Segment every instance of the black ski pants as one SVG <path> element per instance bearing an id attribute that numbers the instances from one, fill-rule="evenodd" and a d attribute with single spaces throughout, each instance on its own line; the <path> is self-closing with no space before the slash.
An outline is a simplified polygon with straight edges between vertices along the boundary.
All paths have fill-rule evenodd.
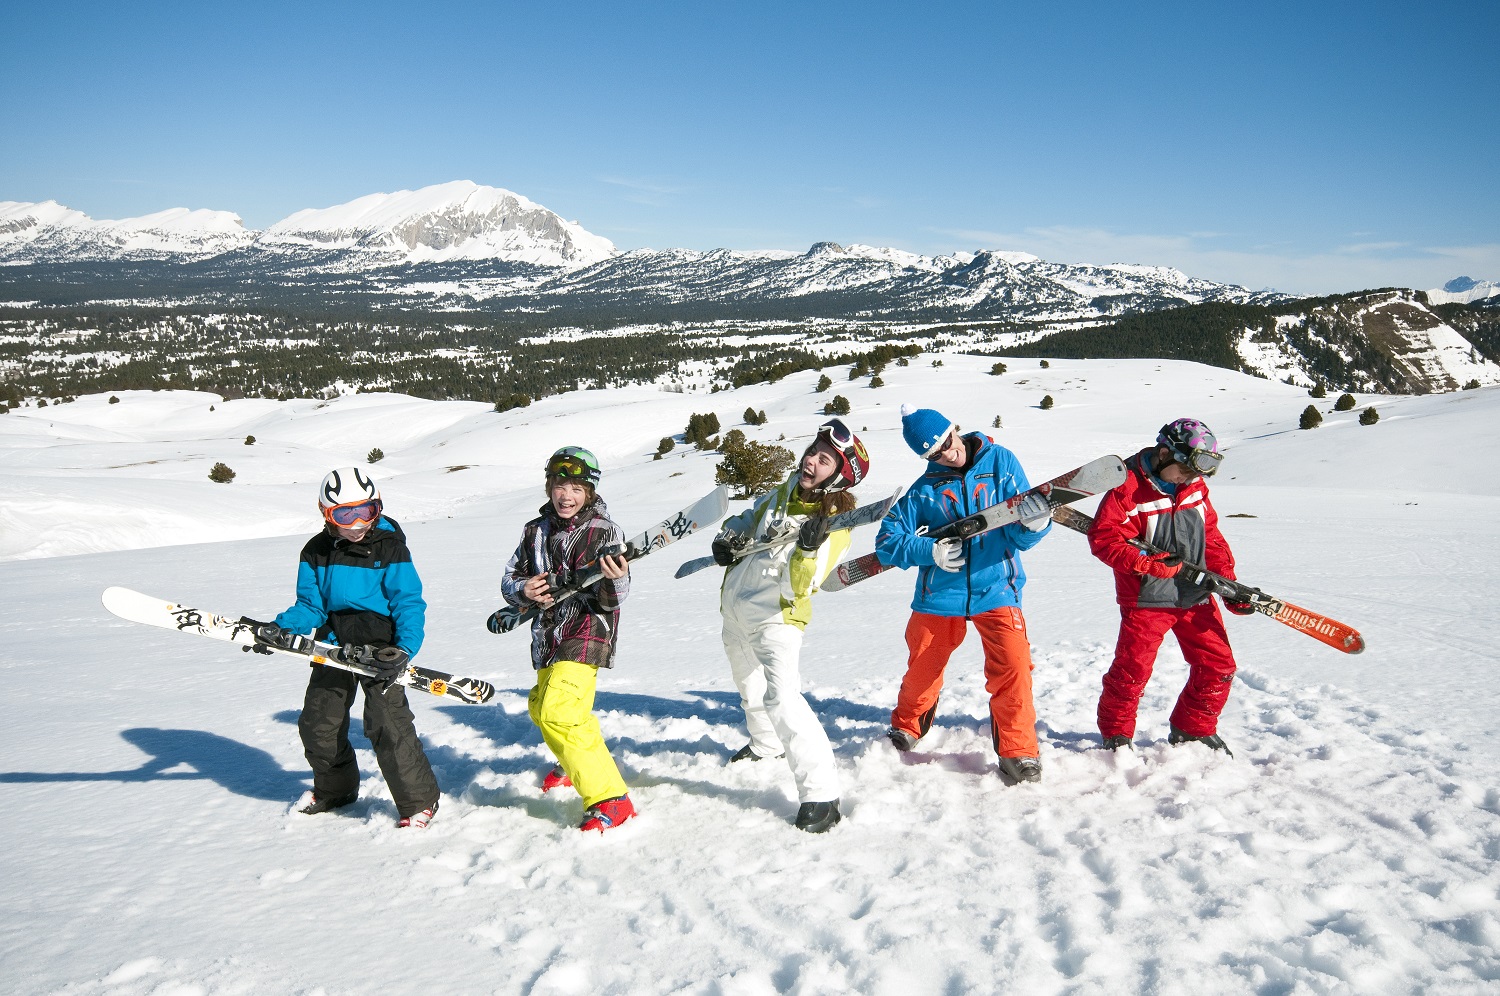
<path id="1" fill-rule="evenodd" d="M 415 730 L 413 715 L 401 684 L 382 692 L 381 682 L 334 667 L 314 665 L 298 724 L 307 759 L 314 774 L 314 794 L 320 798 L 353 798 L 358 792 L 360 775 L 348 732 L 356 685 L 364 687 L 364 732 L 370 741 L 382 773 L 390 789 L 400 817 L 404 818 L 436 806 L 440 793 L 437 781 Z"/>

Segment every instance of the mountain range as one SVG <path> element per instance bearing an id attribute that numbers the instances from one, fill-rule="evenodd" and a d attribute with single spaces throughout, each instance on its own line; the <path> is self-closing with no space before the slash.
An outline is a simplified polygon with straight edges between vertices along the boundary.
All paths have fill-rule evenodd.
<path id="1" fill-rule="evenodd" d="M 929 257 L 896 249 L 821 242 L 804 252 L 665 249 L 619 250 L 609 241 L 512 191 L 458 181 L 410 191 L 369 195 L 339 206 L 299 211 L 261 231 L 248 230 L 232 212 L 179 209 L 122 221 L 98 221 L 54 202 L 0 204 L 0 298 L 53 303 L 130 298 L 253 301 L 309 289 L 318 294 L 390 299 L 407 305 L 462 310 L 578 310 L 637 320 L 664 310 L 682 318 L 809 317 L 1067 322 L 1209 301 L 1254 302 L 1279 297 L 1197 278 L 1165 266 L 1056 264 L 1025 253 L 990 250 Z"/>

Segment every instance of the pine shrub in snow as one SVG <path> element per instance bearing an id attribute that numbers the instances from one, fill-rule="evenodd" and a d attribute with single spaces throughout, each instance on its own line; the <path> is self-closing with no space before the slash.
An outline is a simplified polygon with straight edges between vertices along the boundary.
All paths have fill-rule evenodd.
<path id="1" fill-rule="evenodd" d="M 1359 416 L 1359 423 L 1362 425 L 1372 425 L 1378 422 L 1380 417 L 1378 412 L 1375 407 L 1371 406 L 1366 408 Z"/>
<path id="2" fill-rule="evenodd" d="M 1472 379 L 1463 385 L 1463 390 L 1470 390 L 1477 389 L 1481 386 L 1479 381 L 1476 379 Z"/>
<path id="3" fill-rule="evenodd" d="M 716 448 L 716 437 L 720 430 L 720 423 L 716 414 L 712 413 L 700 414 L 695 413 L 691 415 L 684 433 L 685 442 L 693 443 L 699 450 Z"/>
<path id="4" fill-rule="evenodd" d="M 871 389 L 883 387 L 885 383 L 882 377 L 878 375 L 872 377 L 869 386 Z"/>
<path id="5" fill-rule="evenodd" d="M 990 374 L 997 376 L 1007 372 L 1007 365 L 1003 362 L 996 362 L 991 366 Z"/>
<path id="6" fill-rule="evenodd" d="M 833 400 L 824 405 L 823 412 L 826 415 L 834 415 L 841 416 L 849 414 L 851 407 L 849 401 L 843 395 L 836 395 Z"/>
<path id="7" fill-rule="evenodd" d="M 744 499 L 768 492 L 784 480 L 795 459 L 794 453 L 784 447 L 745 440 L 743 433 L 736 430 L 727 433 L 723 449 L 724 459 L 716 465 L 715 483 L 737 487 L 736 499 Z"/>
<path id="8" fill-rule="evenodd" d="M 1055 403 L 1053 398 L 1050 394 L 1044 396 L 1039 405 L 1042 410 L 1049 410 L 1053 408 Z"/>
<path id="9" fill-rule="evenodd" d="M 831 387 L 832 381 L 830 377 L 825 374 L 820 376 L 815 389 L 818 393 L 824 391 Z"/>
<path id="10" fill-rule="evenodd" d="M 1308 391 L 1309 396 L 1316 399 L 1323 399 L 1327 397 L 1327 391 L 1325 386 L 1321 384 L 1317 384 Z"/>
<path id="11" fill-rule="evenodd" d="M 383 452 L 380 448 L 376 447 L 367 452 L 366 463 L 372 464 L 380 462 L 385 457 Z"/>
<path id="12" fill-rule="evenodd" d="M 499 414 L 515 408 L 526 407 L 531 404 L 532 398 L 526 394 L 518 393 L 511 393 L 498 398 L 494 404 L 494 411 Z"/>
<path id="13" fill-rule="evenodd" d="M 1356 405 L 1356 400 L 1352 395 L 1345 393 L 1338 398 L 1334 406 L 1335 411 L 1343 412 L 1352 410 Z"/>
<path id="14" fill-rule="evenodd" d="M 657 450 L 655 455 L 655 459 L 660 459 L 675 447 L 675 441 L 673 437 L 669 436 L 665 436 L 660 439 Z"/>
<path id="15" fill-rule="evenodd" d="M 1003 428 L 1002 420 L 1002 416 L 996 415 L 992 423 L 992 428 L 997 428 L 995 429 Z"/>
<path id="16" fill-rule="evenodd" d="M 743 420 L 750 425 L 764 425 L 768 420 L 765 410 L 757 411 L 752 407 L 747 407 L 743 416 Z"/>
<path id="17" fill-rule="evenodd" d="M 207 478 L 216 483 L 229 483 L 236 477 L 236 473 L 227 465 L 222 462 L 216 462 L 211 469 Z"/>
<path id="18" fill-rule="evenodd" d="M 112 405 L 120 403 L 120 400 L 117 396 L 111 395 L 107 402 Z"/>
<path id="19" fill-rule="evenodd" d="M 1050 364 L 1048 360 L 1042 359 L 1039 365 L 1041 369 L 1046 369 L 1050 368 Z"/>
<path id="20" fill-rule="evenodd" d="M 1315 428 L 1319 426 L 1323 419 L 1321 414 L 1314 405 L 1309 404 L 1303 411 L 1299 420 L 1299 427 L 1305 430 Z"/>
<path id="21" fill-rule="evenodd" d="M 253 434 L 245 436 L 244 445 L 249 446 L 255 445 L 256 441 L 256 438 Z"/>

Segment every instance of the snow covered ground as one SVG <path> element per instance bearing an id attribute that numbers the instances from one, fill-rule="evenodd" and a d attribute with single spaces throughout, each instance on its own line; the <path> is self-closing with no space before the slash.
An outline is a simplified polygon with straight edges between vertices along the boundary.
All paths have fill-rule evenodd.
<path id="1" fill-rule="evenodd" d="M 0 415 L 0 640 L 7 733 L 0 748 L 4 901 L 0 911 L 0 991 L 30 993 L 982 993 L 1493 993 L 1500 982 L 1500 749 L 1493 726 L 1500 389 L 1418 398 L 1359 398 L 1383 415 L 1374 427 L 1334 413 L 1315 431 L 1295 430 L 1304 391 L 1216 369 L 1164 361 L 1021 361 L 992 378 L 989 358 L 949 356 L 886 369 L 883 390 L 845 381 L 817 396 L 814 372 L 715 396 L 637 389 L 564 395 L 500 415 L 480 405 L 364 395 L 322 402 L 223 401 L 207 395 L 134 393 Z M 1132 453 L 1172 416 L 1203 417 L 1230 447 L 1213 493 L 1245 580 L 1361 628 L 1370 649 L 1349 658 L 1261 617 L 1228 621 L 1242 670 L 1220 728 L 1236 756 L 1165 746 L 1166 718 L 1186 668 L 1170 641 L 1143 704 L 1136 755 L 1098 752 L 1093 712 L 1118 621 L 1108 572 L 1061 528 L 1027 556 L 1027 604 L 1046 772 L 1041 785 L 1003 786 L 989 745 L 977 639 L 955 654 L 937 725 L 916 753 L 898 756 L 882 736 L 903 668 L 909 573 L 818 597 L 804 655 L 805 683 L 840 758 L 845 822 L 824 837 L 794 831 L 792 778 L 782 762 L 723 764 L 744 741 L 737 699 L 718 641 L 715 571 L 675 582 L 675 566 L 708 550 L 705 536 L 637 564 L 616 669 L 601 675 L 598 714 L 643 815 L 603 837 L 578 834 L 579 801 L 537 787 L 548 756 L 525 713 L 527 638 L 482 629 L 520 525 L 542 501 L 538 467 L 556 445 L 587 444 L 603 457 L 610 509 L 628 529 L 652 522 L 712 487 L 712 457 L 688 451 L 651 461 L 657 440 L 710 409 L 731 429 L 748 404 L 771 416 L 748 436 L 801 448 L 831 393 L 846 394 L 875 460 L 867 500 L 921 471 L 897 432 L 900 401 L 931 404 L 1013 448 L 1037 481 L 1105 452 Z M 313 486 L 329 467 L 359 461 L 375 445 L 388 511 L 406 526 L 429 596 L 429 637 L 419 663 L 489 677 L 502 690 L 490 707 L 414 703 L 445 797 L 428 831 L 395 831 L 393 804 L 365 749 L 363 798 L 345 814 L 303 818 L 292 807 L 309 783 L 294 724 L 305 678 L 297 666 L 113 619 L 98 597 L 112 583 L 234 614 L 270 615 L 289 604 L 299 545 L 317 526 Z M 239 473 L 229 486 L 205 478 L 216 460 Z"/>

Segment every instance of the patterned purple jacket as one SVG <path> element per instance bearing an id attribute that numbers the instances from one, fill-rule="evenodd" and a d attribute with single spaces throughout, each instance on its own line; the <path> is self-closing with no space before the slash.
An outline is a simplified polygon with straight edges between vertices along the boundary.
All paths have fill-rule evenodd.
<path id="1" fill-rule="evenodd" d="M 524 525 L 522 538 L 507 566 L 502 582 L 502 595 L 509 604 L 519 606 L 527 603 L 522 590 L 531 577 L 545 573 L 560 573 L 565 584 L 585 573 L 583 567 L 598 558 L 600 549 L 624 542 L 623 530 L 609 518 L 604 500 L 598 498 L 570 520 L 559 519 L 549 502 L 540 509 L 541 514 Z M 612 667 L 620 608 L 629 591 L 629 574 L 616 580 L 603 579 L 584 592 L 542 612 L 532 621 L 532 667 L 542 669 L 565 659 L 601 667 Z"/>

